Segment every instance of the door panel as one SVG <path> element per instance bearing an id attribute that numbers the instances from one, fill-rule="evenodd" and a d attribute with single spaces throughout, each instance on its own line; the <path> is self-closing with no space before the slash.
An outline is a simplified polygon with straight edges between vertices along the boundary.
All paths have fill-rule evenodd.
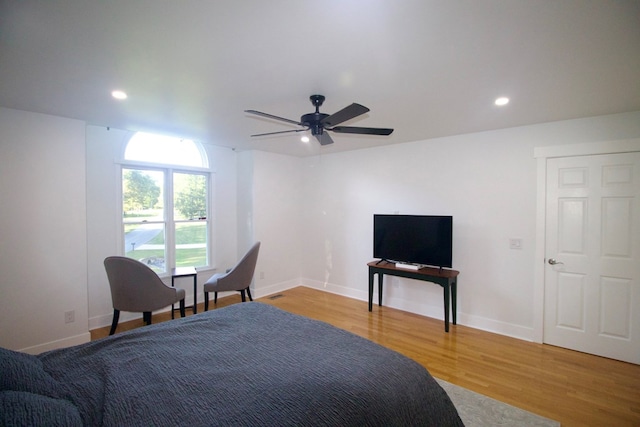
<path id="1" fill-rule="evenodd" d="M 588 207 L 587 200 L 583 198 L 575 198 L 559 199 L 558 202 L 559 207 L 558 212 L 559 220 L 558 231 L 559 235 L 558 248 L 558 255 L 565 255 L 569 254 L 580 255 L 586 255 L 586 250 Z"/>
<path id="2" fill-rule="evenodd" d="M 544 342 L 555 345 L 635 363 L 640 362 L 640 154 L 636 153 L 552 158 L 547 160 L 545 260 L 554 259 L 556 264 L 545 264 L 545 289 Z"/>
<path id="3" fill-rule="evenodd" d="M 630 339 L 631 319 L 631 281 L 626 279 L 620 279 L 612 277 L 603 277 L 600 284 L 601 301 L 599 317 L 601 321 L 599 333 L 604 336 L 608 336 L 612 338 Z"/>
<path id="4" fill-rule="evenodd" d="M 559 327 L 573 329 L 579 331 L 585 331 L 585 276 L 580 274 L 570 273 L 559 273 L 558 277 L 557 296 L 557 317 L 556 326 Z"/>

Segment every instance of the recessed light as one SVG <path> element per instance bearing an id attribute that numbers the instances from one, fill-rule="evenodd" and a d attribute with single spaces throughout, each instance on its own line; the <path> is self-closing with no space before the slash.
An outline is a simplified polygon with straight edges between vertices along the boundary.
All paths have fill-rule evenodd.
<path id="1" fill-rule="evenodd" d="M 127 99 L 127 94 L 123 91 L 119 90 L 115 90 L 111 92 L 111 94 L 115 99 L 122 100 Z"/>
<path id="2" fill-rule="evenodd" d="M 305 143 L 308 143 L 310 140 L 308 136 L 304 135 L 301 137 L 301 141 Z"/>
<path id="3" fill-rule="evenodd" d="M 499 106 L 503 106 L 508 104 L 509 102 L 509 98 L 505 97 L 500 97 L 495 100 L 495 105 Z"/>

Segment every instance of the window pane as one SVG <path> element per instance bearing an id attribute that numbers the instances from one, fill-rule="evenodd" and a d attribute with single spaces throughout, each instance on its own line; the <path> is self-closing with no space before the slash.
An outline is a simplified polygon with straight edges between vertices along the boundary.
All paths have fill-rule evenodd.
<path id="1" fill-rule="evenodd" d="M 187 266 L 201 267 L 208 265 L 207 258 L 207 221 L 182 222 L 178 222 L 175 226 L 176 250 L 176 267 Z"/>
<path id="2" fill-rule="evenodd" d="M 206 219 L 207 203 L 207 181 L 205 175 L 186 173 L 173 173 L 174 196 L 173 200 L 174 206 L 174 220 L 181 220 Z"/>
<path id="3" fill-rule="evenodd" d="M 164 224 L 160 223 L 145 223 L 143 224 L 125 224 L 124 228 L 125 246 L 124 250 L 125 256 L 141 261 L 157 272 L 165 272 L 165 235 Z"/>
<path id="4" fill-rule="evenodd" d="M 160 171 L 137 169 L 123 169 L 123 217 L 125 222 L 164 221 L 163 202 L 164 174 Z"/>
<path id="5" fill-rule="evenodd" d="M 206 158 L 200 148 L 199 144 L 191 140 L 184 139 L 168 136 L 138 132 L 129 141 L 125 150 L 124 156 L 126 160 L 141 161 L 155 163 L 201 167 L 207 167 Z"/>

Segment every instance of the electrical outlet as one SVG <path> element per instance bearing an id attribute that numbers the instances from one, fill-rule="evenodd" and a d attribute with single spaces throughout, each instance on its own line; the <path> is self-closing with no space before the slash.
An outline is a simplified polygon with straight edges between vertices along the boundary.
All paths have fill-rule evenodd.
<path id="1" fill-rule="evenodd" d="M 73 323 L 75 320 L 75 311 L 71 310 L 72 311 L 67 311 L 64 313 L 65 317 L 65 323 Z"/>
<path id="2" fill-rule="evenodd" d="M 522 239 L 516 238 L 511 238 L 510 241 L 510 249 L 522 249 Z"/>

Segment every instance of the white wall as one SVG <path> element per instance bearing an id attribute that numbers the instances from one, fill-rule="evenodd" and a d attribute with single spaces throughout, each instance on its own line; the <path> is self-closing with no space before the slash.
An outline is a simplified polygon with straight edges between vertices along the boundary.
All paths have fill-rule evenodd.
<path id="1" fill-rule="evenodd" d="M 300 285 L 300 253 L 301 201 L 300 197 L 301 181 L 301 169 L 300 158 L 258 151 L 239 152 L 238 171 L 238 223 L 243 224 L 239 229 L 239 248 L 238 257 L 242 256 L 255 241 L 261 241 L 261 246 L 252 287 L 252 296 L 258 298 Z"/>
<path id="2" fill-rule="evenodd" d="M 300 158 L 258 151 L 251 153 L 253 160 L 252 182 L 253 196 L 253 224 L 255 240 L 262 242 L 254 279 L 255 295 L 259 297 L 299 285 L 301 272 L 301 253 L 304 248 L 304 243 L 301 238 L 301 228 L 307 226 L 312 228 L 314 224 L 303 224 L 301 212 L 302 202 L 301 197 L 302 181 Z"/>
<path id="3" fill-rule="evenodd" d="M 0 290 L 0 346 L 36 353 L 58 347 L 88 341 L 87 267 L 84 122 L 51 116 L 0 108 Z M 65 323 L 65 311 L 74 311 L 75 322 Z"/>
<path id="4" fill-rule="evenodd" d="M 238 152 L 237 159 L 237 223 L 239 224 L 238 231 L 238 245 L 236 253 L 238 259 L 250 248 L 255 240 L 253 221 L 254 207 L 253 194 L 254 196 L 253 183 L 254 156 L 252 151 Z M 231 268 L 233 264 L 226 266 L 226 268 Z"/>
<path id="5" fill-rule="evenodd" d="M 460 271 L 458 294 L 458 319 L 459 323 L 526 339 L 533 339 L 534 315 L 534 257 L 536 230 L 536 162 L 533 156 L 534 147 L 633 138 L 640 136 L 640 112 L 636 112 L 493 131 L 334 154 L 302 160 L 304 173 L 303 210 L 304 224 L 302 271 L 303 282 L 310 286 L 366 300 L 368 276 L 366 263 L 372 260 L 372 214 L 377 213 L 430 214 L 454 215 L 454 239 L 453 268 Z M 439 286 L 406 279 L 391 278 L 385 281 L 383 304 L 432 317 L 443 319 L 442 291 Z M 523 248 L 517 251 L 509 248 L 509 238 L 523 239 Z"/>

